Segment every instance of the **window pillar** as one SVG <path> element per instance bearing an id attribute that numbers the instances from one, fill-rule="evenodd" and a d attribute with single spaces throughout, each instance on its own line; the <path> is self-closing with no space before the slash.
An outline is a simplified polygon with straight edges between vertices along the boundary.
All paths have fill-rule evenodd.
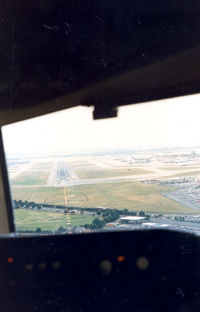
<path id="1" fill-rule="evenodd" d="M 10 194 L 10 190 L 7 169 L 4 150 L 1 129 L 0 130 L 0 234 L 5 233 L 15 232 L 14 220 L 13 213 L 12 202 Z"/>

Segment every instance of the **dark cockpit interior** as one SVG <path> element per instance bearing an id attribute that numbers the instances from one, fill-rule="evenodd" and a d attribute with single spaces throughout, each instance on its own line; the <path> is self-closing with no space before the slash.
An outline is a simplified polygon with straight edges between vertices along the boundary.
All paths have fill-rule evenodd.
<path id="1" fill-rule="evenodd" d="M 75 107 L 93 107 L 93 120 L 117 119 L 119 109 L 123 106 L 150 102 L 171 99 L 198 94 L 200 90 L 200 3 L 196 1 L 163 0 L 159 1 L 133 0 L 116 1 L 104 0 L 83 1 L 75 0 L 40 0 L 18 1 L 2 0 L 0 4 L 0 125 L 1 129 L 14 123 Z M 0 141 L 0 277 L 0 307 L 2 311 L 46 312 L 126 311 L 156 312 L 167 311 L 199 311 L 200 299 L 200 245 L 199 232 L 164 227 L 150 228 L 153 224 L 147 223 L 145 227 L 124 230 L 109 231 L 110 224 L 104 222 L 102 230 L 88 231 L 81 233 L 52 233 L 39 231 L 31 232 L 16 231 L 15 215 L 5 148 L 6 143 L 1 130 Z M 198 209 L 199 202 L 192 197 L 192 202 L 184 209 Z M 142 212 L 131 217 L 134 222 L 140 217 L 150 219 Z M 192 150 L 190 163 L 197 158 L 197 153 Z M 96 218 L 102 221 L 104 216 L 101 210 Z M 127 210 L 126 216 L 118 214 L 118 220 L 127 218 Z M 198 188 L 195 184 L 195 196 L 198 196 Z M 197 174 L 193 183 L 199 183 Z M 69 215 L 68 206 L 63 213 Z M 58 206 L 52 201 L 54 211 Z M 165 218 L 172 219 L 173 212 Z M 52 207 L 46 203 L 46 211 Z M 185 217 L 174 216 L 182 221 Z M 82 130 L 77 122 L 78 132 Z M 149 132 L 144 123 L 144 131 Z M 34 202 L 33 201 L 34 192 L 29 201 Z M 78 213 L 73 207 L 73 214 Z M 181 184 L 182 189 L 186 179 Z M 15 189 L 21 185 L 15 184 Z M 180 107 L 179 118 L 182 112 Z"/>

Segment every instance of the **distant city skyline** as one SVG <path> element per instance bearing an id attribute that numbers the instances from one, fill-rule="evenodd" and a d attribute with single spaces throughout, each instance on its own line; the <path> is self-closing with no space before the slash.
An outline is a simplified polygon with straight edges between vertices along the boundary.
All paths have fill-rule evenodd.
<path id="1" fill-rule="evenodd" d="M 126 149 L 147 149 L 174 148 L 189 147 L 200 146 L 199 134 L 200 132 L 200 94 L 193 95 L 145 103 L 146 104 L 129 105 L 119 108 L 118 118 L 95 120 L 92 119 L 93 107 L 78 107 L 61 111 L 9 125 L 3 127 L 3 137 L 6 154 L 40 154 L 77 153 L 97 150 Z"/>

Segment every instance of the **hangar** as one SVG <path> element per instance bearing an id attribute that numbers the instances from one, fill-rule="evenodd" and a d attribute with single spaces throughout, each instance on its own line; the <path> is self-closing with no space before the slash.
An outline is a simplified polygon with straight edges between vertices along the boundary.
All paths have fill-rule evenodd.
<path id="1" fill-rule="evenodd" d="M 123 224 L 139 224 L 148 219 L 146 217 L 132 216 L 125 216 L 127 217 L 123 217 L 119 218 L 120 223 Z"/>

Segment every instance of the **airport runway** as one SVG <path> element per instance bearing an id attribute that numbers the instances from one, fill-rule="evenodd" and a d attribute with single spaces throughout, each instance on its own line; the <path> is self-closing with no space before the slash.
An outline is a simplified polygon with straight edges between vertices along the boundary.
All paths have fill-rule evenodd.
<path id="1" fill-rule="evenodd" d="M 49 186 L 62 187 L 67 186 L 71 186 L 76 185 L 79 180 L 74 170 L 69 166 L 68 167 L 65 161 L 59 160 L 52 168 L 51 172 L 48 179 L 47 184 Z"/>
<path id="2" fill-rule="evenodd" d="M 126 176 L 119 176 L 102 178 L 86 179 L 80 179 L 76 174 L 75 170 L 63 160 L 61 159 L 54 162 L 52 167 L 46 184 L 36 185 L 16 185 L 15 188 L 22 187 L 24 188 L 29 187 L 36 187 L 34 186 L 41 187 L 64 187 L 68 186 L 92 184 L 106 183 L 129 182 L 141 182 L 156 179 L 164 179 L 172 177 L 179 174 L 191 172 L 196 172 L 197 168 L 186 170 L 188 169 L 180 170 L 163 170 L 157 167 L 151 167 L 151 172 L 142 174 L 138 174 Z"/>

